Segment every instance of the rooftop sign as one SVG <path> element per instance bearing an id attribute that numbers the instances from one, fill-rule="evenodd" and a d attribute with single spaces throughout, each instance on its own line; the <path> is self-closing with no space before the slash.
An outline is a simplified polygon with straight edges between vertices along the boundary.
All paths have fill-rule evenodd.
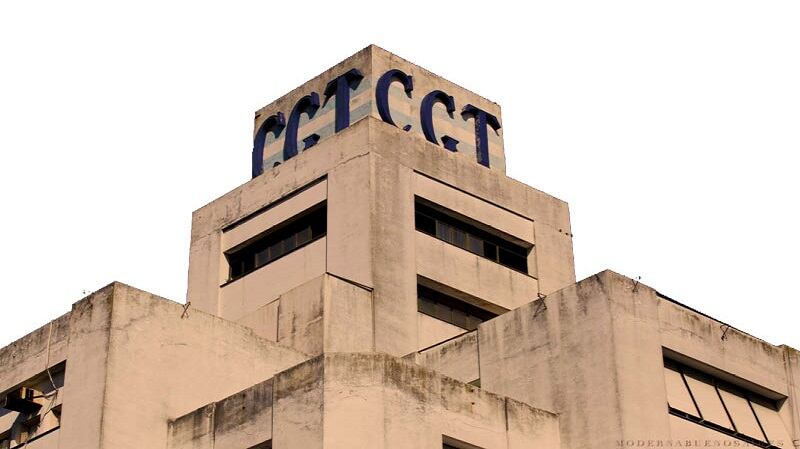
<path id="1" fill-rule="evenodd" d="M 358 120 L 371 115 L 406 132 L 414 133 L 445 150 L 463 155 L 488 168 L 504 170 L 505 166 L 502 150 L 502 137 L 498 106 L 462 88 L 374 46 L 370 46 L 287 95 L 257 113 L 252 156 L 252 176 L 254 177 L 312 147 L 321 140 L 344 130 Z"/>

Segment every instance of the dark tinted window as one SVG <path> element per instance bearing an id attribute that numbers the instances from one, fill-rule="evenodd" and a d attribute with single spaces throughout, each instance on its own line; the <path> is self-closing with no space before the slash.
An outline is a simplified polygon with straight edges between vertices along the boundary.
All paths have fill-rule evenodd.
<path id="1" fill-rule="evenodd" d="M 417 201 L 415 205 L 415 222 L 417 230 L 505 266 L 524 273 L 528 272 L 527 258 L 529 249 L 477 228 L 451 215 Z"/>
<path id="2" fill-rule="evenodd" d="M 305 245 L 322 237 L 326 234 L 326 205 L 322 204 L 303 213 L 274 227 L 262 235 L 241 247 L 225 254 L 230 267 L 229 280 L 237 279 Z"/>
<path id="3" fill-rule="evenodd" d="M 418 311 L 430 316 L 467 330 L 475 330 L 480 323 L 495 317 L 497 315 L 473 305 L 432 289 L 419 285 L 418 288 Z"/>

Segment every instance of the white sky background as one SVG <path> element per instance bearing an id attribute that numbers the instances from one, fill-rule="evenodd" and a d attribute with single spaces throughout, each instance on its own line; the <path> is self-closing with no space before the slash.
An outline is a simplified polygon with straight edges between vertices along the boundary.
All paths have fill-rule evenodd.
<path id="1" fill-rule="evenodd" d="M 4 237 L 0 262 L 0 347 L 68 311 L 73 303 L 115 279 L 180 302 L 185 298 L 191 211 L 249 180 L 253 112 L 372 42 L 501 104 L 509 176 L 570 202 L 578 279 L 608 268 L 641 281 L 684 303 L 772 343 L 800 347 L 798 275 L 800 252 L 800 179 L 800 3 L 796 1 L 596 1 L 587 2 L 433 2 L 367 2 L 360 4 L 296 2 L 160 2 L 7 1 L 0 3 L 0 232 Z"/>

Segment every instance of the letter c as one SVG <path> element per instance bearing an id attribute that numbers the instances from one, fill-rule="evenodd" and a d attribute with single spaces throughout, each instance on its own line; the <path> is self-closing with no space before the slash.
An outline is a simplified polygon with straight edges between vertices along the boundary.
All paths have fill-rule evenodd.
<path id="1" fill-rule="evenodd" d="M 379 114 L 382 120 L 387 123 L 396 126 L 391 116 L 388 98 L 390 85 L 395 81 L 401 82 L 408 97 L 412 98 L 411 92 L 413 91 L 413 82 L 412 77 L 397 69 L 393 69 L 384 73 L 379 79 L 376 86 L 376 102 Z M 402 128 L 407 131 L 411 128 L 410 124 Z"/>
<path id="2" fill-rule="evenodd" d="M 285 119 L 283 113 L 280 112 L 267 118 L 261 125 L 256 133 L 254 140 L 254 144 L 252 152 L 252 177 L 255 178 L 263 173 L 263 154 L 267 136 L 271 131 L 277 139 L 281 132 L 285 127 Z"/>
<path id="3" fill-rule="evenodd" d="M 442 91 L 438 90 L 434 90 L 429 93 L 423 98 L 420 108 L 420 120 L 424 136 L 431 143 L 438 144 L 433 125 L 433 107 L 436 102 L 440 102 L 445 105 L 447 111 L 452 119 L 455 106 L 453 97 L 448 95 Z M 458 140 L 446 135 L 442 137 L 445 148 L 451 151 L 457 151 L 456 147 Z"/>
<path id="4" fill-rule="evenodd" d="M 312 93 L 301 98 L 295 105 L 289 117 L 284 138 L 283 157 L 285 161 L 297 155 L 297 136 L 301 114 L 307 114 L 309 118 L 313 118 L 320 105 L 319 96 L 316 92 Z M 316 134 L 304 138 L 305 145 L 304 150 L 314 145 L 319 138 Z"/>

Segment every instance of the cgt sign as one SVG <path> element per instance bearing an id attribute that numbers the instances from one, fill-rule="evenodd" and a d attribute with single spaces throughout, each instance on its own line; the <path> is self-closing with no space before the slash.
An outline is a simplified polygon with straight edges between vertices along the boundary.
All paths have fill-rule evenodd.
<path id="1" fill-rule="evenodd" d="M 290 159 L 298 154 L 298 132 L 301 116 L 305 115 L 310 119 L 314 118 L 321 105 L 319 92 L 312 92 L 297 101 L 287 117 L 281 112 L 272 115 L 262 122 L 255 135 L 252 153 L 252 177 L 258 176 L 264 172 L 264 149 L 269 133 L 277 139 L 283 135 L 283 161 Z M 323 106 L 334 97 L 335 117 L 334 132 L 338 133 L 350 126 L 351 91 L 357 87 L 364 77 L 358 69 L 352 69 L 328 82 L 322 94 L 324 98 Z M 432 90 L 423 96 L 419 104 L 419 121 L 422 133 L 426 140 L 453 152 L 458 151 L 459 141 L 451 136 L 442 134 L 440 143 L 434 128 L 433 112 L 435 103 L 441 103 L 449 116 L 453 119 L 456 108 L 454 98 L 441 90 Z M 414 100 L 414 86 L 412 77 L 398 69 L 391 69 L 382 74 L 375 85 L 374 99 L 378 114 L 384 122 L 394 126 L 398 126 L 393 119 L 390 106 L 390 88 L 393 83 L 399 83 L 408 98 Z M 460 116 L 463 121 L 473 120 L 476 159 L 479 164 L 489 167 L 488 127 L 497 132 L 501 126 L 497 117 L 471 104 L 466 104 L 461 109 Z M 313 147 L 320 139 L 320 134 L 311 134 L 302 138 L 303 150 Z M 401 129 L 408 131 L 412 130 L 412 125 L 406 125 Z"/>

